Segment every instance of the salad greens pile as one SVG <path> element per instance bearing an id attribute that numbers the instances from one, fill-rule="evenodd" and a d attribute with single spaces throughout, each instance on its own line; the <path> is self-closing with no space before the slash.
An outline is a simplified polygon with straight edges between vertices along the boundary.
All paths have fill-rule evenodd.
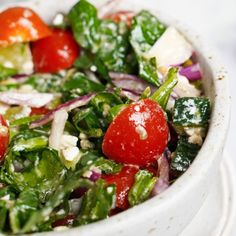
<path id="1" fill-rule="evenodd" d="M 7 121 L 10 135 L 8 146 L 3 158 L 0 151 L 0 232 L 18 234 L 53 230 L 55 226 L 65 226 L 70 227 L 88 224 L 111 216 L 115 210 L 125 210 L 117 208 L 118 194 L 120 186 L 116 182 L 112 184 L 106 182 L 106 176 L 117 176 L 126 164 L 117 162 L 105 156 L 102 150 L 103 139 L 111 122 L 131 103 L 148 98 L 155 100 L 165 112 L 170 131 L 168 143 L 163 154 L 167 164 L 164 168 L 167 172 L 162 172 L 163 165 L 158 163 L 147 167 L 138 167 L 126 198 L 130 207 L 137 205 L 153 196 L 154 189 L 158 187 L 157 182 L 165 175 L 165 182 L 167 186 L 188 169 L 200 149 L 206 135 L 211 111 L 209 98 L 203 96 L 203 91 L 198 89 L 202 78 L 191 80 L 191 75 L 187 76 L 181 75 L 181 69 L 189 67 L 197 63 L 194 57 L 187 58 L 178 65 L 158 66 L 158 58 L 148 58 L 144 54 L 154 47 L 161 51 L 159 41 L 168 27 L 162 23 L 151 13 L 144 10 L 133 16 L 131 26 L 124 21 L 115 21 L 109 17 L 99 18 L 96 7 L 85 0 L 80 0 L 69 12 L 57 28 L 65 29 L 71 29 L 75 40 L 80 47 L 80 54 L 71 68 L 53 73 L 37 73 L 25 75 L 18 66 L 12 68 L 1 65 L 4 58 L 6 48 L 0 57 L 0 106 L 7 105 L 6 111 L 0 113 Z M 8 93 L 17 101 L 22 97 L 15 98 L 15 94 L 27 94 L 27 91 L 44 95 L 53 94 L 53 98 L 44 107 L 48 112 L 32 114 L 33 108 L 24 101 L 25 104 L 8 104 L 6 100 Z M 1 129 L 6 127 L 0 120 L 0 143 L 1 141 Z M 24 58 L 24 54 L 17 52 L 18 57 Z M 61 111 L 66 114 L 63 122 Z M 187 95 L 189 90 L 193 91 L 191 96 Z M 20 44 L 12 47 L 19 47 L 26 44 Z M 20 78 L 13 77 L 20 74 Z"/>

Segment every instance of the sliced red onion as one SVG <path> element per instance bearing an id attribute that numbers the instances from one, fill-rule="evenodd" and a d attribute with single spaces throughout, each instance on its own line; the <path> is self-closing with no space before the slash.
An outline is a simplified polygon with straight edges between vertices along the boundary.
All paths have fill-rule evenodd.
<path id="1" fill-rule="evenodd" d="M 7 104 L 12 105 L 19 105 L 40 108 L 38 107 L 42 107 L 46 105 L 53 100 L 54 96 L 53 94 L 47 93 L 23 93 L 8 91 L 4 92 L 0 92 L 0 101 Z"/>
<path id="2" fill-rule="evenodd" d="M 81 197 L 89 190 L 85 187 L 80 187 L 76 189 L 70 194 L 70 199 L 82 198 Z"/>
<path id="3" fill-rule="evenodd" d="M 109 75 L 112 80 L 113 84 L 117 87 L 131 91 L 138 94 L 142 94 L 143 91 L 148 87 L 150 87 L 153 92 L 154 90 L 155 92 L 156 88 L 145 81 L 134 75 L 127 74 L 121 73 L 110 72 Z"/>
<path id="4" fill-rule="evenodd" d="M 121 96 L 124 96 L 133 101 L 137 101 L 140 99 L 140 95 L 142 94 L 138 94 L 130 90 L 126 89 L 122 89 L 121 94 Z"/>
<path id="5" fill-rule="evenodd" d="M 163 154 L 158 160 L 158 166 L 159 178 L 158 178 L 154 187 L 152 191 L 152 196 L 155 196 L 161 193 L 166 190 L 169 186 L 169 175 L 170 169 L 168 159 L 168 155 L 169 157 L 170 153 L 167 149 Z"/>
<path id="6" fill-rule="evenodd" d="M 98 169 L 94 169 L 90 172 L 92 172 L 91 177 L 90 175 L 89 180 L 93 181 L 94 182 L 95 182 L 99 179 L 101 178 L 101 171 Z"/>
<path id="7" fill-rule="evenodd" d="M 46 114 L 45 116 L 40 119 L 33 122 L 31 124 L 29 127 L 30 129 L 35 128 L 46 124 L 53 120 L 55 113 L 60 110 L 64 110 L 68 112 L 78 107 L 84 106 L 85 105 L 89 103 L 89 102 L 95 95 L 94 93 L 90 93 L 90 94 L 76 98 L 65 103 L 60 105 L 55 109 Z"/>
<path id="8" fill-rule="evenodd" d="M 182 75 L 189 79 L 190 81 L 194 81 L 199 80 L 202 78 L 201 69 L 199 63 L 195 63 L 197 64 L 194 64 L 190 66 L 186 67 L 182 67 L 179 72 L 180 74 L 181 75 Z"/>
<path id="9" fill-rule="evenodd" d="M 17 80 L 20 79 L 25 79 L 25 78 L 30 76 L 26 74 L 15 74 L 17 75 L 14 75 L 11 77 Z"/>

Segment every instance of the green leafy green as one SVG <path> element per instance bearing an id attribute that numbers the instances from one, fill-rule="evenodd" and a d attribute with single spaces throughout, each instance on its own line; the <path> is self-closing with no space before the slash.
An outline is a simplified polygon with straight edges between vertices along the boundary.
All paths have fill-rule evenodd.
<path id="1" fill-rule="evenodd" d="M 88 170 L 90 166 L 83 169 L 73 173 L 74 172 L 69 172 L 66 178 L 60 184 L 54 193 L 48 200 L 45 205 L 42 209 L 34 213 L 31 217 L 27 222 L 24 227 L 21 231 L 21 233 L 36 231 L 39 229 L 41 224 L 46 223 L 49 221 L 53 220 L 49 218 L 55 208 L 59 206 L 64 200 L 65 202 L 65 197 L 75 189 L 80 187 L 84 187 L 89 188 L 94 184 L 92 182 L 86 179 L 81 178 L 82 174 L 87 170 Z"/>
<path id="2" fill-rule="evenodd" d="M 33 189 L 28 189 L 22 192 L 21 192 L 14 205 L 10 211 L 10 223 L 13 233 L 18 233 L 20 232 L 22 227 L 24 227 L 25 223 L 29 220 L 33 213 L 37 211 L 39 207 L 39 200 L 37 192 Z"/>
<path id="3" fill-rule="evenodd" d="M 29 85 L 30 85 L 39 92 L 52 92 L 52 93 L 61 91 L 61 85 L 63 77 L 61 75 L 57 74 L 35 74 L 31 76 L 24 82 L 24 84 Z"/>
<path id="4" fill-rule="evenodd" d="M 0 66 L 0 81 L 7 79 L 7 78 L 16 74 L 17 74 L 17 70 L 13 68 L 8 68 L 1 65 Z"/>
<path id="5" fill-rule="evenodd" d="M 167 78 L 163 84 L 162 83 L 161 87 L 150 97 L 154 100 L 165 110 L 171 93 L 176 84 L 177 84 L 178 80 L 177 75 L 178 69 L 176 68 L 172 68 L 168 70 Z"/>
<path id="6" fill-rule="evenodd" d="M 160 84 L 157 73 L 156 64 L 156 59 L 147 59 L 142 55 L 149 50 L 152 46 L 160 37 L 164 32 L 166 28 L 163 24 L 158 21 L 157 18 L 150 13 L 146 11 L 142 11 L 134 17 L 132 21 L 130 37 L 130 42 L 136 54 L 139 64 L 139 73 L 142 78 L 147 81 L 154 85 L 159 86 Z"/>
<path id="7" fill-rule="evenodd" d="M 96 153 L 86 151 L 88 152 L 83 153 L 78 164 L 79 166 L 79 168 L 85 167 L 88 165 L 92 165 L 98 168 L 105 174 L 114 174 L 120 172 L 122 168 L 122 165 L 115 162 L 111 160 L 105 159 L 105 158 L 100 156 Z"/>
<path id="8" fill-rule="evenodd" d="M 94 165 L 100 169 L 104 174 L 112 174 L 119 173 L 121 171 L 122 167 L 122 165 L 115 162 L 111 160 L 106 159 L 101 157 L 102 158 L 100 158 L 94 162 Z"/>
<path id="9" fill-rule="evenodd" d="M 182 97 L 184 98 L 179 98 L 175 103 L 174 109 L 173 120 L 174 125 L 177 126 L 192 127 L 192 126 L 196 127 L 198 126 L 203 127 L 207 125 L 209 121 L 211 112 L 210 103 L 209 99 L 204 97 Z"/>
<path id="10" fill-rule="evenodd" d="M 153 177 L 153 174 L 152 174 L 146 170 L 139 170 L 139 171 L 135 176 L 135 182 L 131 189 L 130 190 L 128 196 L 129 204 L 132 206 L 139 204 L 143 202 L 148 199 L 155 184 L 157 179 L 157 177 Z"/>
<path id="11" fill-rule="evenodd" d="M 73 33 L 75 38 L 79 45 L 80 45 L 84 48 L 89 49 L 94 53 L 98 51 L 100 44 L 99 28 L 100 22 L 97 16 L 97 9 L 91 4 L 85 0 L 80 0 L 77 4 L 73 6 L 68 15 L 68 18 L 71 24 Z"/>
<path id="12" fill-rule="evenodd" d="M 82 225 L 97 221 L 103 219 L 107 217 L 109 212 L 111 209 L 115 200 L 115 193 L 116 189 L 115 185 L 112 185 L 106 186 L 104 180 L 98 180 L 94 186 L 86 192 L 85 196 L 84 196 L 79 214 L 75 223 L 75 225 Z"/>
<path id="13" fill-rule="evenodd" d="M 186 171 L 189 167 L 192 162 L 198 153 L 200 146 L 196 144 L 190 143 L 188 142 L 188 138 L 185 136 L 181 136 L 178 142 L 176 151 L 175 152 L 171 162 L 171 170 L 176 174 L 180 174 Z"/>
<path id="14" fill-rule="evenodd" d="M 39 150 L 43 148 L 47 147 L 48 142 L 48 138 L 44 136 L 40 136 L 42 137 L 35 137 L 30 139 L 24 140 L 26 139 L 21 139 L 17 140 L 17 141 L 12 148 L 13 153 L 15 153 L 15 154 L 23 151 L 24 152 L 29 152 Z"/>
<path id="15" fill-rule="evenodd" d="M 27 153 L 21 152 L 15 155 L 13 151 L 9 151 L 6 157 L 4 165 L 1 170 L 0 175 L 0 180 L 11 185 L 13 187 L 18 191 L 23 191 L 28 188 L 33 188 L 38 190 L 40 199 L 44 202 L 52 193 L 56 189 L 58 185 L 63 179 L 65 175 L 66 171 L 63 164 L 62 164 L 56 151 L 45 148 L 44 149 Z"/>
<path id="16" fill-rule="evenodd" d="M 97 15 L 97 11 L 95 7 L 86 0 L 81 0 L 72 8 L 68 16 L 71 23 L 72 29 L 76 40 L 81 46 L 97 56 L 104 64 L 108 70 L 115 71 L 126 71 L 126 57 L 128 50 L 128 30 L 127 26 L 123 23 L 116 23 L 109 20 L 100 20 Z M 81 59 L 74 64 L 81 66 Z"/>

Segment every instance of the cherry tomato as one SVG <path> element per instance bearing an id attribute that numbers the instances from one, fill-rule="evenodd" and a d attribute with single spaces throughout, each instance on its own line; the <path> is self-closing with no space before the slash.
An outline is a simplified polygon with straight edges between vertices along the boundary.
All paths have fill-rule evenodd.
<path id="1" fill-rule="evenodd" d="M 109 14 L 104 17 L 105 19 L 109 19 L 114 21 L 118 23 L 121 22 L 126 22 L 130 27 L 132 20 L 133 16 L 135 15 L 134 12 L 130 11 L 120 11 L 113 13 Z"/>
<path id="2" fill-rule="evenodd" d="M 138 167 L 132 166 L 124 166 L 120 172 L 116 174 L 107 175 L 103 175 L 102 177 L 106 182 L 108 184 L 115 184 L 116 186 L 116 207 L 123 210 L 127 209 L 129 207 L 128 196 L 129 191 L 133 185 L 134 183 L 135 174 L 139 171 Z"/>
<path id="3" fill-rule="evenodd" d="M 31 116 L 36 115 L 42 115 L 47 114 L 50 110 L 48 108 L 44 107 L 39 107 L 41 108 L 31 108 L 31 113 L 30 114 Z"/>
<path id="4" fill-rule="evenodd" d="M 6 10 L 0 13 L 0 46 L 6 46 L 14 43 L 34 41 L 48 36 L 51 34 L 51 30 L 49 28 L 34 11 L 28 8 L 20 7 L 13 7 Z"/>
<path id="5" fill-rule="evenodd" d="M 75 41 L 73 37 L 71 32 L 66 30 L 54 29 L 52 35 L 48 37 L 35 42 L 32 45 L 32 51 L 33 59 L 35 67 L 35 71 L 38 72 L 49 73 L 58 72 L 59 70 L 66 69 L 72 66 L 75 60 L 79 54 L 79 47 Z"/>
<path id="6" fill-rule="evenodd" d="M 166 119 L 165 114 L 161 107 L 154 101 L 150 99 L 145 99 L 131 104 L 116 116 L 108 128 L 105 134 L 102 146 L 103 153 L 110 159 L 112 159 L 119 163 L 132 164 L 144 167 L 156 163 L 156 161 L 163 152 L 167 145 L 169 133 L 168 125 Z"/>
<path id="7" fill-rule="evenodd" d="M 74 221 L 76 217 L 77 216 L 71 215 L 66 216 L 64 219 L 62 219 L 58 220 L 53 223 L 52 222 L 52 226 L 53 228 L 61 226 L 72 226 Z"/>
<path id="8" fill-rule="evenodd" d="M 0 162 L 3 161 L 4 155 L 7 149 L 9 141 L 9 130 L 8 126 L 6 122 L 2 116 L 1 114 L 0 117 Z"/>

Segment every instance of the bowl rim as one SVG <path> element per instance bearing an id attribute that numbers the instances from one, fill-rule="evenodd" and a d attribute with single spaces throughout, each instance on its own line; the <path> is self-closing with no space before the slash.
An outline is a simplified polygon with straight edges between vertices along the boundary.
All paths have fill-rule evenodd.
<path id="1" fill-rule="evenodd" d="M 205 65 L 211 70 L 212 76 L 212 84 L 215 90 L 215 95 L 210 124 L 206 138 L 197 156 L 187 171 L 180 177 L 165 191 L 159 195 L 148 200 L 143 203 L 118 214 L 110 218 L 79 227 L 79 231 L 96 230 L 99 234 L 99 230 L 104 230 L 104 227 L 109 227 L 110 224 L 118 230 L 125 224 L 133 225 L 131 223 L 137 221 L 136 217 L 132 217 L 139 212 L 142 212 L 142 217 L 145 218 L 146 214 L 154 214 L 158 211 L 162 211 L 175 202 L 182 198 L 191 188 L 204 179 L 204 177 L 212 165 L 216 160 L 218 153 L 223 151 L 230 120 L 230 99 L 227 73 L 217 58 L 212 52 L 213 50 L 206 47 L 206 43 L 203 43 L 204 36 L 200 37 L 182 23 L 165 13 L 151 10 L 162 21 L 166 24 L 176 27 L 190 41 L 194 48 L 198 47 L 197 54 L 200 54 L 205 60 Z M 12 6 L 16 6 L 28 4 L 34 4 L 35 1 L 30 2 L 21 0 L 21 1 L 13 3 L 7 3 L 0 6 L 0 10 Z M 64 233 L 65 231 L 56 231 L 51 232 L 43 232 L 44 235 L 50 235 L 53 233 L 59 235 Z M 78 227 L 68 229 L 67 232 L 73 234 L 74 230 L 78 232 Z M 215 147 L 210 150 L 209 147 Z M 36 235 L 42 233 L 34 233 Z"/>

